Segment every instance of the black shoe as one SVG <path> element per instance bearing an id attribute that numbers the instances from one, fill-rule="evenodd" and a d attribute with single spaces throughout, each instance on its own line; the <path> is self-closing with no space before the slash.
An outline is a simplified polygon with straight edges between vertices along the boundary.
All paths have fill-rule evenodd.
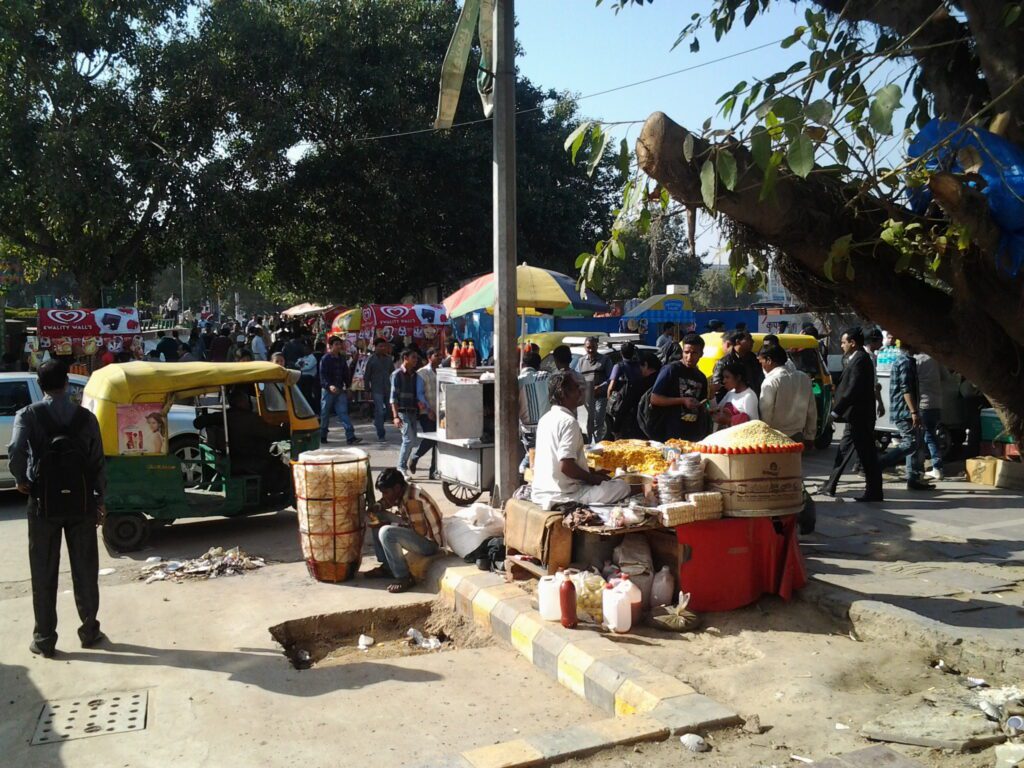
<path id="1" fill-rule="evenodd" d="M 408 469 L 411 474 L 415 474 L 417 470 L 418 460 L 416 457 L 411 457 L 407 464 Z"/>
<path id="2" fill-rule="evenodd" d="M 361 438 L 357 437 L 355 437 L 347 441 L 347 445 L 351 446 L 356 445 L 357 445 L 363 442 Z"/>
<path id="3" fill-rule="evenodd" d="M 48 659 L 53 658 L 56 650 L 51 648 L 49 649 L 43 648 L 38 645 L 34 639 L 30 644 L 29 647 L 30 652 L 36 655 L 40 655 Z"/>
<path id="4" fill-rule="evenodd" d="M 81 639 L 81 647 L 86 649 L 95 647 L 109 640 L 109 639 L 103 632 L 99 632 L 90 638 Z"/>
<path id="5" fill-rule="evenodd" d="M 833 488 L 829 488 L 825 486 L 821 486 L 816 492 L 817 494 L 832 497 L 836 497 L 836 490 Z"/>
<path id="6" fill-rule="evenodd" d="M 934 491 L 935 487 L 932 485 L 916 478 L 912 478 L 907 481 L 907 489 L 911 491 Z"/>
<path id="7" fill-rule="evenodd" d="M 327 437 L 321 437 L 320 442 L 321 446 L 329 443 L 329 441 Z"/>
<path id="8" fill-rule="evenodd" d="M 854 501 L 864 503 L 880 502 L 884 501 L 882 495 L 869 495 L 865 494 L 854 498 Z"/>

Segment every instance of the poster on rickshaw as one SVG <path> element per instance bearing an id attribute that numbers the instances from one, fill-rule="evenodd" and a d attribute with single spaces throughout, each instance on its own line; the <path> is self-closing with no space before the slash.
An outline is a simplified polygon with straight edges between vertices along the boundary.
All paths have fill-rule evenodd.
<path id="1" fill-rule="evenodd" d="M 159 403 L 148 404 L 139 404 L 117 405 L 118 451 L 119 455 L 133 456 L 146 455 L 167 455 L 168 433 L 167 417 Z"/>

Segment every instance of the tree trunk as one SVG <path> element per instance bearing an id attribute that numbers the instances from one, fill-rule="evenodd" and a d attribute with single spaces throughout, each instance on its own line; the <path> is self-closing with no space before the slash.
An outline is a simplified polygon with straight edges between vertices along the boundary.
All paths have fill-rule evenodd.
<path id="1" fill-rule="evenodd" d="M 926 282 L 912 272 L 897 273 L 894 268 L 898 253 L 877 240 L 888 218 L 915 218 L 911 212 L 871 197 L 855 199 L 851 187 L 826 174 L 813 174 L 805 180 L 781 171 L 772 198 L 759 203 L 762 175 L 745 147 L 731 145 L 740 173 L 734 192 L 718 191 L 716 211 L 748 229 L 756 239 L 779 250 L 778 264 L 785 283 L 807 302 L 844 304 L 957 371 L 977 385 L 1000 411 L 1007 426 L 1019 441 L 1024 437 L 1024 325 L 1022 281 L 999 271 L 990 255 L 977 252 L 947 256 L 942 275 L 953 291 Z M 692 161 L 686 162 L 682 147 L 688 132 L 659 111 L 648 118 L 636 144 L 640 168 L 667 189 L 683 205 L 702 205 L 699 172 L 712 147 L 695 134 Z M 873 245 L 852 250 L 850 258 L 856 278 L 828 280 L 823 269 L 833 241 L 848 232 L 856 243 L 869 242 Z"/>

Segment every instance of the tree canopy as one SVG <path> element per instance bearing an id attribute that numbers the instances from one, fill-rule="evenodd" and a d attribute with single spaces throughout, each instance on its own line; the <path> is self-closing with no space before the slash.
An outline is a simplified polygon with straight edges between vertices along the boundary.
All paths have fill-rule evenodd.
<path id="1" fill-rule="evenodd" d="M 635 161 L 612 232 L 581 265 L 584 279 L 616 257 L 615 240 L 657 200 L 710 211 L 729 238 L 730 262 L 740 288 L 775 266 L 789 289 L 812 305 L 849 307 L 933 355 L 977 383 L 999 409 L 1018 439 L 1024 434 L 1024 284 L 1021 169 L 1024 165 L 1024 41 L 1021 3 L 996 0 L 911 0 L 894 4 L 867 0 L 803 0 L 805 19 L 780 45 L 798 55 L 792 66 L 780 72 L 755 72 L 721 94 L 719 113 L 698 127 L 682 128 L 661 112 L 650 116 L 636 143 Z M 696 53 L 709 34 L 718 42 L 740 23 L 750 27 L 779 0 L 709 0 L 682 25 L 679 41 Z M 645 0 L 618 0 L 615 11 L 645 5 Z M 901 135 L 893 122 L 905 111 L 905 132 Z"/>
<path id="2" fill-rule="evenodd" d="M 84 304 L 96 304 L 101 286 L 145 281 L 161 266 L 183 257 L 197 264 L 211 293 L 241 284 L 262 286 L 268 292 L 347 301 L 393 300 L 428 283 L 443 283 L 491 268 L 491 132 L 487 121 L 443 132 L 378 138 L 425 129 L 433 119 L 440 65 L 459 10 L 455 0 L 279 0 L 128 0 L 99 4 L 70 0 L 8 0 L 0 8 L 0 251 L 24 260 L 30 275 L 67 270 L 75 276 Z M 578 125 L 572 101 L 521 80 L 518 89 L 520 259 L 569 272 L 576 257 L 608 224 L 616 173 L 607 163 L 591 179 L 561 151 L 562 139 Z M 467 82 L 456 122 L 481 118 L 473 85 Z"/>

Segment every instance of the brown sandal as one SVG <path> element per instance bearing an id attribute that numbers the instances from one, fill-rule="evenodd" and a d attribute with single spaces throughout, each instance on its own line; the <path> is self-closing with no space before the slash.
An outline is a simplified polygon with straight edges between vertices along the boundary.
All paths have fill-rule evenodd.
<path id="1" fill-rule="evenodd" d="M 401 593 L 407 591 L 415 585 L 415 579 L 411 576 L 398 580 L 387 587 L 387 591 L 390 593 L 395 594 Z"/>
<path id="2" fill-rule="evenodd" d="M 393 578 L 393 574 L 388 567 L 384 565 L 380 565 L 362 574 L 366 578 Z"/>

